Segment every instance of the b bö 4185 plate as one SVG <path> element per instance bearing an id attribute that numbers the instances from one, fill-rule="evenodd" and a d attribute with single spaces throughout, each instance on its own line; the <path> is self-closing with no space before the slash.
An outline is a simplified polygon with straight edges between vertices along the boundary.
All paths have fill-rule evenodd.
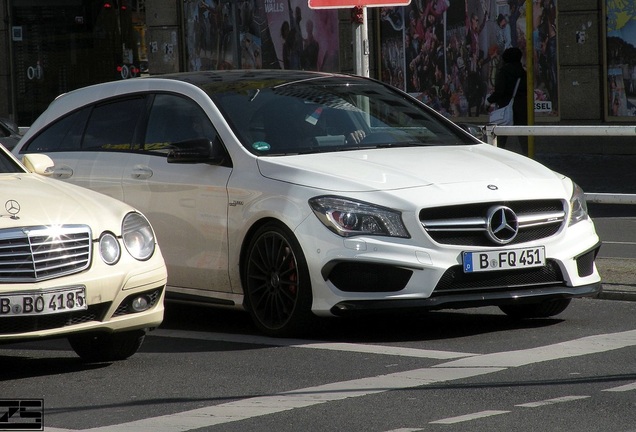
<path id="1" fill-rule="evenodd" d="M 83 286 L 72 286 L 54 290 L 37 292 L 24 292 L 12 293 L 5 295 L 0 295 L 0 318 L 4 316 L 27 315 L 44 315 L 68 312 L 87 309 L 85 287 Z"/>

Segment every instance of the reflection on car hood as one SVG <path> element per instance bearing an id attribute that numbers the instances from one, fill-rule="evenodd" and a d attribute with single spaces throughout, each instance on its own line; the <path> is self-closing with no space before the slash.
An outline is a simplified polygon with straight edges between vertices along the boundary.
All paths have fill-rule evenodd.
<path id="1" fill-rule="evenodd" d="M 559 181 L 557 175 L 542 165 L 530 159 L 512 152 L 495 148 L 486 144 L 465 146 L 448 146 L 360 150 L 283 157 L 259 158 L 259 168 L 263 176 L 277 180 L 337 192 L 363 192 L 377 190 L 391 190 L 434 185 L 444 185 L 493 181 L 532 184 L 538 187 L 538 183 Z"/>
<path id="2" fill-rule="evenodd" d="M 37 174 L 22 173 L 18 174 L 0 174 L 0 228 L 61 224 L 90 224 L 93 231 L 93 236 L 98 236 L 102 231 L 107 229 L 113 231 L 117 234 L 121 234 L 121 220 L 126 213 L 131 210 L 129 206 L 104 195 L 57 180 L 48 179 Z"/>

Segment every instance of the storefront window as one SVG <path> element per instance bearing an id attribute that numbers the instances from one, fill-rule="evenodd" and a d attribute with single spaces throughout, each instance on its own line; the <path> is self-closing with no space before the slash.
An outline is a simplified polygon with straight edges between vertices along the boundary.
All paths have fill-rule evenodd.
<path id="1" fill-rule="evenodd" d="M 518 47 L 525 53 L 522 62 L 526 64 L 525 56 L 528 37 L 532 38 L 533 47 L 535 116 L 558 117 L 558 98 L 556 0 L 537 0 L 533 2 L 533 27 L 531 36 L 526 33 L 526 0 L 414 0 L 407 7 L 382 8 L 380 12 L 381 66 L 381 79 L 405 90 L 449 117 L 469 117 L 486 115 L 488 110 L 486 99 L 493 90 L 496 73 L 502 62 L 501 57 L 504 50 L 511 47 Z"/>

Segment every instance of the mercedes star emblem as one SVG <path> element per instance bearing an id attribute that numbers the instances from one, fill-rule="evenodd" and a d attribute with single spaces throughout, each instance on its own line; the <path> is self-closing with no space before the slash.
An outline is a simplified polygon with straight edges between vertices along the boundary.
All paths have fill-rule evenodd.
<path id="1" fill-rule="evenodd" d="M 20 206 L 18 202 L 14 200 L 7 200 L 5 204 L 5 210 L 13 217 L 15 217 L 20 211 Z"/>
<path id="2" fill-rule="evenodd" d="M 518 232 L 518 218 L 514 211 L 508 207 L 504 206 L 494 206 L 489 209 L 487 216 L 487 233 L 489 238 L 497 244 L 508 244 L 515 238 Z"/>

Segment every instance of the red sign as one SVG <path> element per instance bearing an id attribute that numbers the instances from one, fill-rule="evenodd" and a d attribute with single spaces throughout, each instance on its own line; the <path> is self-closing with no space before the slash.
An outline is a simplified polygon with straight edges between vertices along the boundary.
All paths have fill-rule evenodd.
<path id="1" fill-rule="evenodd" d="M 308 4 L 311 9 L 322 9 L 345 8 L 350 8 L 358 6 L 374 7 L 391 6 L 405 6 L 409 4 L 411 0 L 308 0 Z"/>

